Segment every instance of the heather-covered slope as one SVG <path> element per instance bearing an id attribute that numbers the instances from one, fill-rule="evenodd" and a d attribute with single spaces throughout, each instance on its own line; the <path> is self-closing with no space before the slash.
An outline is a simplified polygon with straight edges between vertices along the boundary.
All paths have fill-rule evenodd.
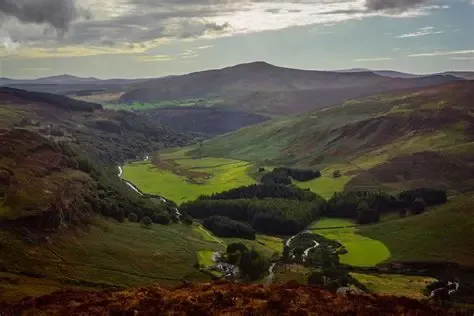
<path id="1" fill-rule="evenodd" d="M 260 285 L 250 285 L 222 283 L 191 285 L 172 290 L 155 286 L 146 288 L 132 289 L 116 292 L 109 291 L 99 292 L 66 291 L 56 293 L 35 299 L 27 299 L 16 305 L 2 307 L 5 316 L 18 315 L 63 315 L 72 313 L 76 315 L 217 315 L 304 315 L 311 314 L 324 316 L 335 315 L 403 315 L 407 316 L 460 315 L 469 315 L 460 311 L 446 309 L 407 298 L 399 298 L 387 296 L 345 295 L 333 293 L 319 288 L 289 283 L 285 285 L 264 287 Z"/>

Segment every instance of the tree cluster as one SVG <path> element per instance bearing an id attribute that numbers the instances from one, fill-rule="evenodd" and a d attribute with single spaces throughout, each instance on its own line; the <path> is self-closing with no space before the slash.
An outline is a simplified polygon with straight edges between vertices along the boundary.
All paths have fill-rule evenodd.
<path id="1" fill-rule="evenodd" d="M 321 176 L 321 172 L 317 170 L 303 169 L 299 169 L 283 167 L 274 168 L 271 172 L 267 173 L 261 177 L 261 182 L 264 184 L 275 184 L 288 185 L 292 183 L 291 178 L 301 182 L 308 181 L 312 180 Z"/>
<path id="2" fill-rule="evenodd" d="M 244 244 L 240 243 L 234 243 L 228 245 L 227 250 L 227 255 L 229 263 L 233 264 L 238 266 L 241 276 L 250 280 L 257 280 L 263 278 L 266 274 L 270 266 L 270 261 L 262 255 L 253 249 L 251 250 L 247 248 Z"/>
<path id="3" fill-rule="evenodd" d="M 219 237 L 234 237 L 253 240 L 255 239 L 255 231 L 252 227 L 245 223 L 233 220 L 227 217 L 223 216 L 211 216 L 207 218 L 202 221 L 204 227 L 212 232 Z"/>
<path id="4" fill-rule="evenodd" d="M 418 188 L 416 189 L 408 190 L 404 191 L 399 194 L 399 199 L 403 201 L 405 205 L 409 205 L 417 199 L 423 199 L 424 203 L 426 203 L 426 206 L 431 206 L 446 203 L 447 201 L 447 194 L 445 190 L 426 188 Z"/>
<path id="5" fill-rule="evenodd" d="M 231 219 L 248 223 L 257 231 L 267 234 L 275 234 L 288 235 L 297 233 L 320 216 L 325 207 L 325 201 L 303 201 L 274 198 L 266 198 L 261 200 L 255 199 L 215 200 L 206 200 L 200 199 L 182 204 L 180 209 L 195 218 L 201 219 L 216 215 L 225 216 Z"/>
<path id="6" fill-rule="evenodd" d="M 447 202 L 447 196 L 445 191 L 441 190 L 425 188 L 419 188 L 402 192 L 396 196 L 381 192 L 374 192 L 364 191 L 335 193 L 328 201 L 325 211 L 325 215 L 331 217 L 341 217 L 354 219 L 360 224 L 366 224 L 380 221 L 380 215 L 384 213 L 398 211 L 401 217 L 406 216 L 409 210 L 414 215 L 424 212 L 426 206 L 430 206 Z"/>
<path id="7" fill-rule="evenodd" d="M 243 186 L 231 189 L 220 193 L 216 193 L 209 196 L 200 196 L 199 199 L 204 200 L 221 200 L 244 199 L 251 199 L 278 198 L 305 201 L 322 201 L 322 198 L 309 190 L 302 189 L 295 186 L 287 186 L 275 184 L 253 184 L 248 186 Z"/>

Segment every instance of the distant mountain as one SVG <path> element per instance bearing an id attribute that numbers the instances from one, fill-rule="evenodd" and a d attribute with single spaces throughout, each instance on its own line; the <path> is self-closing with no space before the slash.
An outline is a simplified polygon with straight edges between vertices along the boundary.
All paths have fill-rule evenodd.
<path id="1" fill-rule="evenodd" d="M 301 113 L 335 104 L 353 98 L 366 96 L 377 93 L 413 88 L 425 87 L 430 85 L 462 80 L 459 78 L 447 75 L 439 75 L 425 76 L 421 78 L 392 78 L 370 72 L 352 72 L 316 71 L 292 69 L 274 66 L 264 62 L 255 62 L 214 70 L 193 73 L 186 75 L 151 80 L 138 84 L 120 97 L 121 102 L 158 102 L 158 101 L 199 99 L 206 100 L 220 107 L 228 107 L 258 113 L 263 113 L 271 115 L 294 114 Z"/>
<path id="2" fill-rule="evenodd" d="M 379 75 L 392 78 L 414 78 L 423 77 L 427 75 L 420 75 L 408 73 L 406 73 L 390 70 L 374 70 L 362 68 L 354 68 L 350 69 L 342 70 L 338 70 L 335 72 L 348 73 L 369 72 Z"/>
<path id="3" fill-rule="evenodd" d="M 85 78 L 68 75 L 57 75 L 59 76 L 54 76 L 35 79 L 21 79 L 19 80 L 7 78 L 0 78 L 0 87 L 3 86 L 37 92 L 42 92 L 69 95 L 85 95 L 111 93 L 121 93 L 130 88 L 135 84 L 137 84 L 148 80 L 150 79 L 106 79 L 104 80 L 92 77 Z"/>
<path id="4" fill-rule="evenodd" d="M 445 72 L 441 74 L 457 77 L 468 80 L 474 80 L 474 71 L 471 72 L 467 71 L 452 71 L 448 72 Z"/>
<path id="5" fill-rule="evenodd" d="M 100 79 L 92 77 L 85 78 L 64 74 L 62 75 L 52 76 L 34 79 L 22 79 L 0 78 L 0 86 L 5 85 L 65 85 L 88 84 L 127 84 L 146 81 L 150 79 Z"/>

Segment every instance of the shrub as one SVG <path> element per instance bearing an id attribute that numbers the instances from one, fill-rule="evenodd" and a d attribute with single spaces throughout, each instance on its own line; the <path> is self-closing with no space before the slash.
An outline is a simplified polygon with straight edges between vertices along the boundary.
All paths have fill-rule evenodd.
<path id="1" fill-rule="evenodd" d="M 333 173 L 333 178 L 338 178 L 342 176 L 341 171 L 339 170 L 335 170 Z"/>
<path id="2" fill-rule="evenodd" d="M 140 222 L 141 222 L 142 227 L 149 228 L 152 226 L 152 221 L 150 217 L 146 216 L 142 218 Z"/>
<path id="3" fill-rule="evenodd" d="M 168 214 L 162 213 L 159 214 L 155 213 L 152 217 L 154 223 L 160 224 L 162 225 L 166 225 L 170 224 L 171 220 Z"/>
<path id="4" fill-rule="evenodd" d="M 425 210 L 425 203 L 423 199 L 424 198 L 417 198 L 411 203 L 410 208 L 410 210 L 413 215 L 417 215 L 423 213 Z"/>
<path id="5" fill-rule="evenodd" d="M 129 213 L 128 218 L 129 221 L 132 222 L 137 222 L 138 220 L 138 216 L 134 213 Z"/>
<path id="6" fill-rule="evenodd" d="M 185 215 L 182 220 L 182 222 L 186 225 L 191 225 L 193 224 L 193 220 L 192 217 L 188 216 L 190 215 Z"/>

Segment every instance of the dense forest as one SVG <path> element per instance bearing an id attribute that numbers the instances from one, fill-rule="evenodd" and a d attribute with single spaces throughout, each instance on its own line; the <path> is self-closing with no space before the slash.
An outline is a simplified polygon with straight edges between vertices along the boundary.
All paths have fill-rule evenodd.
<path id="1" fill-rule="evenodd" d="M 210 230 L 223 237 L 225 227 L 229 228 L 227 233 L 236 237 L 251 238 L 251 228 L 261 233 L 268 234 L 289 235 L 297 233 L 321 216 L 350 218 L 361 224 L 367 224 L 380 221 L 380 214 L 391 212 L 398 212 L 401 216 L 405 216 L 409 213 L 414 215 L 422 213 L 425 207 L 446 202 L 446 192 L 441 190 L 422 188 L 404 191 L 396 196 L 379 191 L 373 192 L 367 191 L 345 192 L 336 193 L 327 201 L 312 192 L 292 186 L 288 186 L 276 184 L 256 184 L 237 188 L 207 196 L 200 196 L 197 200 L 185 203 L 181 207 L 182 211 L 197 219 L 207 219 L 211 217 L 217 217 L 207 222 Z"/>
<path id="2" fill-rule="evenodd" d="M 210 196 L 202 196 L 194 201 L 185 203 L 181 205 L 181 210 L 195 218 L 202 219 L 217 215 L 227 217 L 233 220 L 247 223 L 257 231 L 266 234 L 293 234 L 299 232 L 309 224 L 320 216 L 324 211 L 326 203 L 324 199 L 313 193 L 302 189 L 277 185 L 250 185 L 250 186 L 238 188 Z"/>
<path id="3" fill-rule="evenodd" d="M 208 196 L 203 195 L 198 198 L 201 200 L 221 200 L 244 199 L 251 199 L 278 198 L 305 201 L 322 201 L 322 198 L 308 189 L 303 189 L 293 186 L 287 186 L 275 184 L 261 185 L 257 184 L 246 186 L 242 186 Z"/>

